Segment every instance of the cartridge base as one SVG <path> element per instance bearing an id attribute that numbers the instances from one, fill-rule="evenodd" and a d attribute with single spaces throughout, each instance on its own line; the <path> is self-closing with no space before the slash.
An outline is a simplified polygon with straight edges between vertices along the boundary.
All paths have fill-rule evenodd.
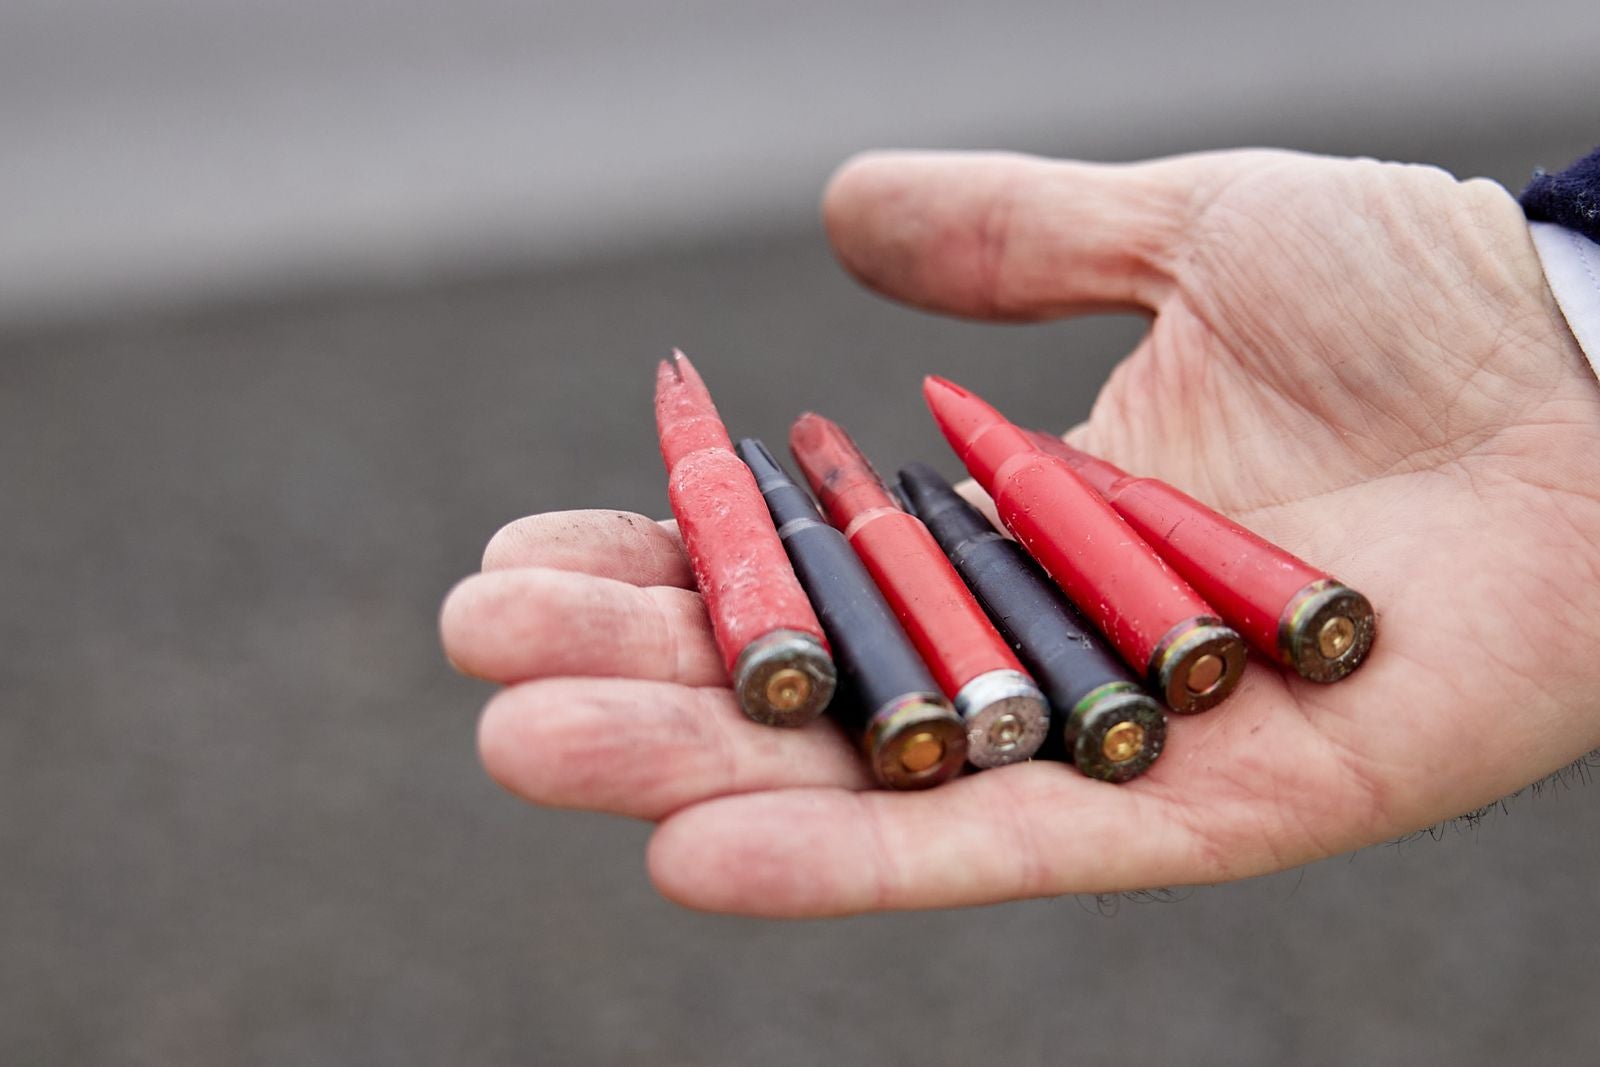
<path id="1" fill-rule="evenodd" d="M 1241 637 L 1215 617 L 1200 616 L 1176 625 L 1159 643 L 1148 666 L 1150 685 L 1174 712 L 1188 714 L 1206 710 L 1221 702 L 1237 685 L 1242 675 L 1247 651 Z"/>
<path id="2" fill-rule="evenodd" d="M 1127 781 L 1146 772 L 1163 750 L 1167 729 L 1167 715 L 1156 700 L 1131 682 L 1113 682 L 1096 689 L 1082 699 L 1068 714 L 1063 739 L 1077 769 L 1086 776 L 1112 782 Z"/>
<path id="3" fill-rule="evenodd" d="M 956 775 L 965 761 L 967 753 L 966 726 L 942 697 L 933 693 L 917 693 L 899 697 L 876 711 L 869 720 L 864 737 L 864 745 L 870 765 L 877 780 L 886 787 L 899 790 L 923 789 L 937 785 Z"/>
<path id="4" fill-rule="evenodd" d="M 1280 656 L 1285 664 L 1310 681 L 1328 683 L 1344 678 L 1363 662 L 1375 637 L 1375 616 L 1370 603 L 1362 594 L 1336 581 L 1326 579 L 1309 584 L 1291 600 L 1281 616 L 1278 631 Z"/>
<path id="5" fill-rule="evenodd" d="M 733 673 L 733 685 L 741 707 L 749 718 L 765 725 L 796 727 L 814 720 L 828 705 L 836 685 L 835 668 L 831 658 L 818 640 L 810 634 L 793 630 L 775 630 L 752 641 L 740 654 Z"/>
<path id="6" fill-rule="evenodd" d="M 1048 706 L 1037 686 L 1025 675 L 1013 670 L 998 669 L 977 675 L 965 684 L 955 696 L 954 708 L 966 724 L 967 742 L 967 760 L 981 770 L 1027 760 L 1033 756 L 1045 739 L 1049 722 Z"/>

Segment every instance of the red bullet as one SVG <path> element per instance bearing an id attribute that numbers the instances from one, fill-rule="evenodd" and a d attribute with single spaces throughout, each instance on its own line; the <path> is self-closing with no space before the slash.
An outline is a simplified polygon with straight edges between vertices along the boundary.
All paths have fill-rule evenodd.
<path id="1" fill-rule="evenodd" d="M 1032 430 L 1033 439 L 1045 451 L 1064 460 L 1086 484 L 1096 491 L 1257 650 L 1314 682 L 1332 682 L 1349 675 L 1365 658 L 1375 637 L 1375 617 L 1370 603 L 1363 595 L 1160 480 L 1132 476 L 1109 463 L 1074 448 L 1050 434 Z"/>
<path id="2" fill-rule="evenodd" d="M 845 534 L 940 686 L 967 725 L 967 759 L 977 767 L 990 768 L 1030 758 L 1044 740 L 1050 722 L 1046 701 L 921 520 L 902 509 L 844 429 L 820 415 L 808 412 L 797 419 L 789 432 L 792 452 L 832 524 Z"/>
<path id="3" fill-rule="evenodd" d="M 1144 672 L 1152 688 L 1177 712 L 1197 712 L 1216 705 L 1237 685 L 1245 662 L 1245 644 L 1116 512 L 1062 461 L 1041 451 L 1030 436 L 977 396 L 947 380 L 930 376 L 924 383 L 924 395 L 942 431 L 975 479 L 988 491 L 1004 524 L 1135 669 Z"/>
<path id="4" fill-rule="evenodd" d="M 672 360 L 659 363 L 655 399 L 656 420 L 663 459 L 667 470 L 669 499 L 721 652 L 742 708 L 751 719 L 773 725 L 800 725 L 818 716 L 832 696 L 837 678 L 820 623 L 796 577 L 774 527 L 764 499 L 748 467 L 739 458 L 703 382 L 686 356 L 675 350 Z"/>

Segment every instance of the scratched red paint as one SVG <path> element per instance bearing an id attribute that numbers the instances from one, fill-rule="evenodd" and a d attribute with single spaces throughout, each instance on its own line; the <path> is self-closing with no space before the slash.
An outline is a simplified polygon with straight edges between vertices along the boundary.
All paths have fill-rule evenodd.
<path id="1" fill-rule="evenodd" d="M 667 469 L 669 501 L 690 558 L 695 578 L 713 625 L 718 647 L 730 675 L 741 653 L 753 640 L 783 628 L 810 634 L 827 647 L 821 626 L 793 571 L 752 473 L 732 450 L 732 442 L 700 376 L 686 357 L 675 351 L 673 361 L 661 361 L 657 375 L 655 409 L 662 456 Z"/>

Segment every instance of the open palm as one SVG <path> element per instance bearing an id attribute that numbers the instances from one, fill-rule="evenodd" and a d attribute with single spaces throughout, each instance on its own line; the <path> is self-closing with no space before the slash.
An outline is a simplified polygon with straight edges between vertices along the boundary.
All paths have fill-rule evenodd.
<path id="1" fill-rule="evenodd" d="M 1518 208 L 1502 188 L 1421 168 L 1261 151 L 1191 156 L 1131 166 L 1099 166 L 1003 156 L 879 155 L 852 162 L 834 181 L 825 204 L 829 230 L 843 262 L 867 284 L 919 306 L 988 319 L 1036 319 L 1123 306 L 1153 312 L 1151 332 L 1114 375 L 1071 441 L 1134 472 L 1164 478 L 1362 590 L 1379 610 L 1379 637 L 1367 665 L 1341 684 L 1317 687 L 1253 660 L 1238 691 L 1217 710 L 1173 722 L 1166 755 L 1142 780 L 1116 787 L 1046 762 L 1000 768 L 916 795 L 873 791 L 854 748 L 827 722 L 790 732 L 747 723 L 733 701 L 681 548 L 670 528 L 624 512 L 572 512 L 530 517 L 505 528 L 443 608 L 445 649 L 461 669 L 508 685 L 486 709 L 479 736 L 486 767 L 504 786 L 536 803 L 616 812 L 660 821 L 650 847 L 650 872 L 663 893 L 693 907 L 762 914 L 815 915 L 1222 881 L 1272 871 L 1392 837 L 1490 802 L 1600 745 L 1600 390 L 1547 293 Z"/>

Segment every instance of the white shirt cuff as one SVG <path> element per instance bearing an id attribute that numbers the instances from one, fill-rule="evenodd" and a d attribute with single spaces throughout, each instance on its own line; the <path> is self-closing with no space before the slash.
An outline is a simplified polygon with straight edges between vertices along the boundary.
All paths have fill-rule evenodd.
<path id="1" fill-rule="evenodd" d="M 1530 232 L 1550 287 L 1571 331 L 1594 369 L 1600 375 L 1600 246 L 1577 232 L 1549 222 L 1529 222 Z"/>

